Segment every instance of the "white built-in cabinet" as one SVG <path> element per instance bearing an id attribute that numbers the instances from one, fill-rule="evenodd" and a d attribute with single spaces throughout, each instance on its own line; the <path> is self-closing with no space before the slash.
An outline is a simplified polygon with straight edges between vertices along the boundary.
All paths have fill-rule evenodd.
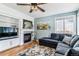
<path id="1" fill-rule="evenodd" d="M 1 40 L 1 38 L 0 38 L 0 51 L 3 51 L 10 48 L 12 48 L 17 46 L 20 45 L 19 33 L 18 33 L 17 38 L 13 38 L 13 37 L 10 38 L 10 37 L 6 38 L 4 37 L 4 40 Z M 7 17 L 8 16 L 0 15 L 0 27 L 15 27 L 19 29 L 19 20 L 11 17 Z M 18 32 L 20 31 L 18 30 Z M 9 38 L 9 39 L 8 39 Z"/>
<path id="2" fill-rule="evenodd" d="M 5 40 L 0 41 L 0 51 L 4 51 L 4 50 L 18 46 L 20 43 L 20 42 L 19 38 L 15 38 L 11 39 Z"/>
<path id="3" fill-rule="evenodd" d="M 0 41 L 0 51 L 3 51 L 9 48 L 10 48 L 10 40 L 3 40 L 5 41 Z"/>

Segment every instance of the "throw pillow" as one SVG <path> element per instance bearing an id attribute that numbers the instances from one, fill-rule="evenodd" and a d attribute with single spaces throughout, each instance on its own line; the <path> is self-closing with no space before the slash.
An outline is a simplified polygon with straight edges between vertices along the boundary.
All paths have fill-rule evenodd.
<path id="1" fill-rule="evenodd" d="M 73 39 L 71 37 L 65 36 L 63 40 L 63 42 L 69 45 L 70 45 L 70 41 Z"/>

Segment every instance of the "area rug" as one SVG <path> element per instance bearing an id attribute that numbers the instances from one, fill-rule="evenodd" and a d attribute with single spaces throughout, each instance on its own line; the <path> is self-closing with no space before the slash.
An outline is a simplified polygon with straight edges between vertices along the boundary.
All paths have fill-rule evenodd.
<path id="1" fill-rule="evenodd" d="M 31 48 L 29 48 L 24 51 L 19 53 L 18 56 L 54 56 L 55 49 L 49 47 L 37 45 L 36 45 Z"/>

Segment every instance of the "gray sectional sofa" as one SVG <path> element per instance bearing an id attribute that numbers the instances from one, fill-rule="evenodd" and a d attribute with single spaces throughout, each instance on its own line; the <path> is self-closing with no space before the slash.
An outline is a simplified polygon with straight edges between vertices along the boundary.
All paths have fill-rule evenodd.
<path id="1" fill-rule="evenodd" d="M 51 35 L 51 38 L 43 38 L 39 40 L 39 43 L 40 45 L 45 45 L 46 46 L 52 47 L 56 49 L 55 54 L 54 54 L 55 56 L 66 56 L 66 55 L 69 55 L 70 56 L 70 55 L 79 55 L 77 52 L 79 51 L 79 35 L 73 35 L 73 36 L 69 36 L 64 34 L 56 34 L 54 33 L 53 35 Z M 73 51 L 76 51 L 73 53 Z M 55 35 L 54 34 L 55 34 Z M 61 38 L 62 38 L 62 39 Z M 61 39 L 61 40 L 60 39 Z"/>
<path id="2" fill-rule="evenodd" d="M 68 38 L 64 38 L 63 41 L 58 43 L 55 54 L 53 55 L 58 56 L 62 55 L 60 56 L 64 55 L 67 55 L 70 50 L 76 47 L 76 45 L 75 45 L 78 40 L 79 40 L 79 36 L 77 35 L 73 36 L 75 37 Z"/>
<path id="3" fill-rule="evenodd" d="M 63 34 L 51 33 L 50 37 L 44 37 L 39 39 L 39 44 L 42 45 L 47 46 L 53 48 L 57 49 L 56 48 L 58 43 L 59 42 L 63 40 L 64 36 Z"/>

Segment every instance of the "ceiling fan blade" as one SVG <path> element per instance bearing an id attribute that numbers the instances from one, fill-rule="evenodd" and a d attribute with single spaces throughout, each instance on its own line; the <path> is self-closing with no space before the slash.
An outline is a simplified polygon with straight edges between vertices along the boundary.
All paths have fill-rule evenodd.
<path id="1" fill-rule="evenodd" d="M 30 4 L 18 3 L 16 4 L 19 5 L 30 5 Z"/>
<path id="2" fill-rule="evenodd" d="M 43 12 L 44 12 L 46 11 L 38 6 L 36 7 Z"/>
<path id="3" fill-rule="evenodd" d="M 29 12 L 32 13 L 33 10 L 31 8 Z"/>

